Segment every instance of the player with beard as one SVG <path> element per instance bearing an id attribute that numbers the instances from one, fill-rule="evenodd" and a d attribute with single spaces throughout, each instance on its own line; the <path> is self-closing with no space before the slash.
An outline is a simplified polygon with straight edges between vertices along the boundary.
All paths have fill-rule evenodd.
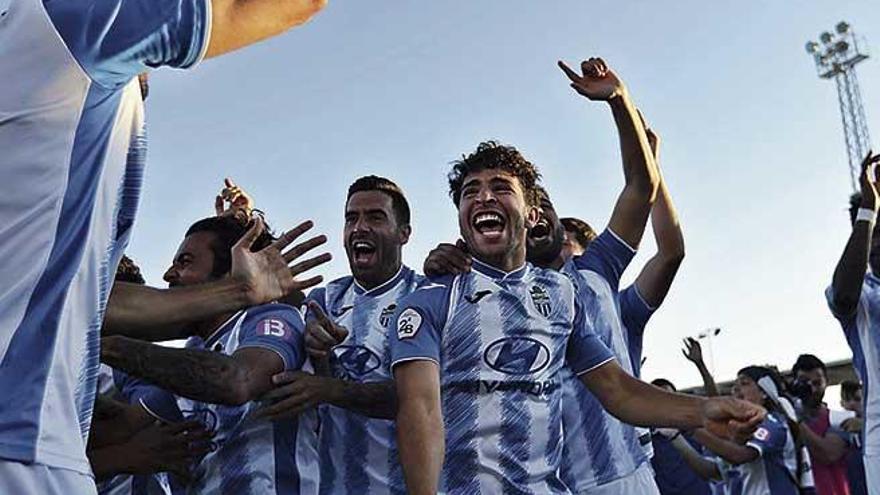
<path id="1" fill-rule="evenodd" d="M 398 309 L 396 338 L 392 342 L 393 369 L 399 404 L 397 417 L 400 457 L 409 493 L 490 493 L 509 492 L 572 493 L 558 477 L 561 453 L 561 372 L 568 367 L 586 384 L 606 408 L 625 421 L 646 426 L 667 425 L 690 428 L 705 424 L 721 434 L 742 437 L 763 419 L 763 410 L 728 398 L 707 399 L 668 393 L 627 375 L 593 333 L 573 283 L 559 271 L 538 268 L 526 263 L 527 230 L 538 222 L 537 170 L 514 149 L 489 142 L 479 145 L 477 151 L 456 162 L 450 176 L 450 192 L 457 207 L 461 233 L 474 258 L 471 272 L 440 278 L 403 299 Z"/>
<path id="2" fill-rule="evenodd" d="M 880 237 L 875 226 L 877 210 L 880 206 L 880 195 L 878 191 L 877 166 L 880 162 L 880 155 L 869 153 L 863 161 L 860 179 L 861 194 L 854 199 L 850 212 L 852 225 L 852 232 L 843 254 L 835 270 L 832 285 L 825 292 L 832 312 L 842 325 L 847 341 L 853 352 L 853 362 L 864 387 L 864 417 L 863 450 L 866 479 L 869 494 L 875 495 L 880 494 L 880 328 L 876 309 L 880 307 Z M 806 430 L 808 443 L 811 438 Z M 816 456 L 818 462 L 822 456 Z"/>
<path id="3" fill-rule="evenodd" d="M 307 297 L 310 314 L 306 337 L 307 349 L 316 363 L 329 358 L 330 377 L 315 376 L 304 373 L 289 373 L 276 377 L 275 382 L 280 386 L 266 397 L 279 402 L 265 408 L 264 415 L 274 419 L 294 415 L 320 404 L 328 404 L 320 409 L 321 493 L 405 494 L 403 475 L 398 458 L 394 418 L 397 402 L 390 369 L 389 334 L 398 301 L 414 291 L 424 279 L 402 263 L 402 250 L 411 236 L 410 209 L 402 191 L 395 183 L 382 177 L 366 176 L 355 181 L 348 190 L 343 237 L 351 274 L 314 291 Z"/>
<path id="4" fill-rule="evenodd" d="M 616 115 L 624 158 L 624 169 L 627 183 L 613 211 L 608 229 L 591 243 L 583 256 L 571 257 L 572 249 L 564 249 L 565 230 L 546 191 L 539 189 L 541 217 L 528 234 L 528 261 L 538 266 L 562 271 L 579 282 L 579 297 L 587 309 L 588 316 L 600 340 L 613 351 L 622 368 L 631 375 L 638 376 L 643 332 L 647 321 L 665 297 L 684 254 L 683 238 L 671 198 L 661 176 L 656 203 L 651 207 L 650 194 L 638 195 L 638 179 L 649 176 L 651 164 L 648 160 L 627 158 L 644 156 L 638 146 L 646 144 L 634 135 L 641 126 L 651 148 L 651 157 L 657 158 L 659 139 L 653 131 L 644 128 L 644 119 L 631 113 L 629 118 L 618 111 Z M 563 382 L 563 431 L 565 440 L 562 459 L 561 477 L 575 493 L 648 494 L 659 493 L 648 463 L 652 452 L 649 432 L 623 423 L 605 411 L 599 402 L 574 375 L 569 374 Z M 612 72 L 598 81 L 590 80 L 586 68 L 582 77 L 560 64 L 580 93 L 592 99 L 602 99 L 612 84 L 611 106 L 632 107 L 626 90 Z M 654 234 L 658 245 L 658 253 L 647 263 L 633 285 L 618 292 L 620 276 L 631 260 L 645 228 L 645 209 L 650 209 Z M 458 269 L 469 257 L 450 245 L 441 245 L 431 255 L 425 266 L 426 273 L 433 274 L 440 270 Z"/>
<path id="5" fill-rule="evenodd" d="M 194 334 L 183 349 L 165 347 L 120 336 L 103 338 L 101 348 L 102 361 L 114 368 L 146 383 L 126 385 L 146 389 L 136 392 L 143 405 L 164 421 L 198 418 L 213 432 L 216 449 L 199 461 L 186 488 L 188 493 L 289 494 L 317 492 L 317 418 L 314 412 L 304 413 L 293 419 L 272 422 L 256 420 L 253 416 L 259 406 L 257 399 L 272 389 L 272 376 L 286 370 L 298 370 L 308 365 L 303 344 L 304 321 L 298 309 L 282 304 L 270 303 L 223 314 L 198 322 Z M 190 227 L 164 277 L 170 287 L 194 287 L 228 277 L 231 269 L 231 248 L 238 243 L 256 250 L 272 243 L 269 232 L 248 229 L 232 216 L 201 219 Z"/>

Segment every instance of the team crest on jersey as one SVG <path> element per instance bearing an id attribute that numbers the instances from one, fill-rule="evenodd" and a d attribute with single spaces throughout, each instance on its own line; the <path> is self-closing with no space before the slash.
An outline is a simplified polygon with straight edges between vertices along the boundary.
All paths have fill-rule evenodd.
<path id="1" fill-rule="evenodd" d="M 546 318 L 550 316 L 552 309 L 551 300 L 547 291 L 539 285 L 533 285 L 530 289 L 530 296 L 535 307 L 540 314 Z"/>
<path id="2" fill-rule="evenodd" d="M 406 339 L 414 337 L 419 330 L 422 323 L 422 317 L 416 310 L 409 308 L 402 312 L 397 321 L 397 331 L 399 339 Z"/>
<path id="3" fill-rule="evenodd" d="M 392 304 L 382 310 L 379 317 L 379 322 L 381 326 L 387 328 L 390 323 L 393 316 L 397 308 L 397 304 Z"/>

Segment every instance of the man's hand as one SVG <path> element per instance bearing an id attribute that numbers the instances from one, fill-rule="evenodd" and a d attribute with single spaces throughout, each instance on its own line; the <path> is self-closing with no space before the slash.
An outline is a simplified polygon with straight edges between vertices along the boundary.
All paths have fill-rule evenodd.
<path id="1" fill-rule="evenodd" d="M 742 444 L 749 440 L 766 416 L 766 410 L 762 407 L 730 397 L 713 397 L 705 400 L 702 410 L 704 426 L 708 431 L 721 438 L 728 439 L 734 442 Z"/>
<path id="2" fill-rule="evenodd" d="M 330 352 L 333 347 L 340 344 L 347 338 L 349 331 L 344 326 L 338 325 L 329 318 L 324 312 L 319 304 L 314 301 L 309 301 L 308 306 L 315 318 L 308 321 L 306 328 L 304 340 L 306 349 L 310 356 L 315 360 L 321 360 L 329 358 Z"/>
<path id="3" fill-rule="evenodd" d="M 423 270 L 424 274 L 429 277 L 435 277 L 447 275 L 454 275 L 469 272 L 472 264 L 472 258 L 468 252 L 466 244 L 461 239 L 454 245 L 443 242 L 430 252 L 424 263 Z"/>
<path id="4" fill-rule="evenodd" d="M 574 71 L 562 61 L 558 61 L 558 65 L 568 77 L 574 90 L 583 96 L 595 101 L 609 101 L 625 94 L 626 89 L 623 83 L 612 70 L 608 68 L 604 61 L 600 58 L 591 58 L 581 63 L 581 75 Z"/>
<path id="5" fill-rule="evenodd" d="M 272 403 L 261 408 L 258 413 L 258 417 L 275 420 L 294 417 L 323 403 L 330 401 L 337 390 L 337 381 L 333 379 L 314 375 L 300 371 L 290 371 L 274 375 L 272 380 L 276 388 L 264 395 L 260 400 Z"/>
<path id="6" fill-rule="evenodd" d="M 880 186 L 880 182 L 877 178 L 877 165 L 880 164 L 880 154 L 874 154 L 870 150 L 861 165 L 860 183 L 861 193 L 861 207 L 869 209 L 877 212 L 880 207 Z"/>
<path id="7" fill-rule="evenodd" d="M 251 247 L 265 227 L 262 220 L 258 215 L 249 230 L 232 249 L 232 261 L 231 276 L 244 284 L 248 306 L 264 304 L 281 298 L 296 289 L 302 291 L 321 283 L 324 277 L 316 276 L 299 281 L 297 277 L 311 269 L 329 262 L 332 257 L 328 252 L 289 266 L 288 265 L 316 247 L 326 243 L 326 236 L 320 235 L 298 244 L 282 254 L 283 250 L 313 226 L 312 221 L 307 221 L 287 232 L 271 245 L 257 252 L 252 252 Z"/>
<path id="8" fill-rule="evenodd" d="M 188 421 L 175 424 L 164 424 L 156 422 L 136 433 L 127 443 L 129 447 L 127 451 L 131 468 L 131 474 L 149 474 L 161 472 L 170 472 L 187 479 L 189 472 L 189 468 L 193 463 L 212 450 L 211 438 L 212 434 L 204 429 L 203 425 L 197 421 Z"/>
<path id="9" fill-rule="evenodd" d="M 225 186 L 215 198 L 215 212 L 217 217 L 231 216 L 240 222 L 245 225 L 250 221 L 252 213 L 254 209 L 254 201 L 250 195 L 234 183 L 229 177 L 224 180 Z"/>
<path id="10" fill-rule="evenodd" d="M 864 427 L 864 422 L 863 418 L 853 417 L 846 420 L 841 423 L 841 428 L 845 431 L 849 433 L 861 433 Z"/>
<path id="11" fill-rule="evenodd" d="M 683 340 L 685 348 L 681 351 L 685 358 L 698 366 L 704 364 L 701 346 L 697 340 L 689 336 L 688 338 Z"/>

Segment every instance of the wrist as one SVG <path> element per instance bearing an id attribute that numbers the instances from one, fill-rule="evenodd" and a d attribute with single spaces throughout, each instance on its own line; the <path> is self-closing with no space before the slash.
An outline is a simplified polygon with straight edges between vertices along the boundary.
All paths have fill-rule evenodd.
<path id="1" fill-rule="evenodd" d="M 875 224 L 877 215 L 877 211 L 876 207 L 869 207 L 861 206 L 857 212 L 856 218 L 856 222 L 865 221 L 871 224 Z"/>
<path id="2" fill-rule="evenodd" d="M 629 93 L 625 86 L 619 87 L 612 96 L 608 98 L 607 103 L 614 109 L 624 109 L 632 106 L 632 102 Z"/>

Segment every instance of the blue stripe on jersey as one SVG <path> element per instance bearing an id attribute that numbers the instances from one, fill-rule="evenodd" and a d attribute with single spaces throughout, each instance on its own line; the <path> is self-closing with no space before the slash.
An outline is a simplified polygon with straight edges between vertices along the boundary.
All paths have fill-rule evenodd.
<path id="1" fill-rule="evenodd" d="M 14 369 L 15 372 L 0 372 L 0 390 L 19 390 L 40 391 L 45 389 L 53 357 L 62 309 L 73 277 L 79 267 L 88 237 L 97 186 L 101 178 L 105 153 L 122 95 L 122 91 L 110 91 L 93 84 L 86 97 L 81 118 L 74 137 L 67 188 L 64 195 L 54 242 L 46 267 L 30 297 L 26 312 L 12 339 L 0 366 L 0 370 Z M 3 426 L 21 433 L 13 445 L 5 445 L 3 457 L 29 462 L 35 459 L 43 393 L 21 394 L 14 404 L 0 401 L 0 417 L 6 418 Z M 94 347 L 98 340 L 103 313 L 96 308 L 95 320 L 89 323 L 86 341 Z M 77 412 L 80 418 L 87 417 L 94 401 L 77 400 L 84 409 Z M 98 349 L 89 349 L 86 359 L 93 359 Z M 105 292 L 108 281 L 105 277 L 101 282 L 101 290 Z M 94 399 L 95 387 L 91 387 L 88 392 Z"/>
<path id="2" fill-rule="evenodd" d="M 295 463 L 295 458 L 297 438 L 297 419 L 277 421 L 273 422 L 274 450 L 276 491 L 276 495 L 300 494 L 300 482 L 299 473 Z"/>
<path id="3" fill-rule="evenodd" d="M 344 445 L 345 483 L 346 493 L 356 493 L 363 490 L 369 486 L 370 479 L 366 472 L 366 465 L 368 457 L 367 428 L 367 418 L 359 415 L 349 415 L 346 422 L 348 427 L 345 439 L 338 439 L 344 442 L 338 445 Z M 371 320 L 376 310 L 377 301 L 367 298 L 358 298 L 359 306 L 352 315 L 352 324 L 350 341 L 359 344 L 364 342 L 371 328 Z"/>
<path id="4" fill-rule="evenodd" d="M 465 390 L 458 390 L 453 386 L 445 396 L 444 413 L 447 443 L 446 464 L 445 470 L 447 490 L 451 492 L 468 493 L 480 493 L 477 478 L 479 463 L 477 452 L 478 405 L 473 396 Z M 442 358 L 445 368 L 444 373 L 451 376 L 461 377 L 462 382 L 476 382 L 480 378 L 481 360 L 480 352 L 482 335 L 479 323 L 478 304 L 469 304 L 466 306 L 457 308 L 455 321 L 442 336 Z M 461 304 L 465 304 L 464 296 L 474 289 L 474 277 L 460 277 L 456 279 L 462 285 L 452 296 Z"/>
<path id="5" fill-rule="evenodd" d="M 221 493 L 250 493 L 252 483 L 254 479 L 254 470 L 252 464 L 253 456 L 249 451 L 249 439 L 247 435 L 233 434 L 227 437 L 222 447 L 218 450 L 216 462 L 211 463 L 222 467 L 220 471 L 220 482 L 219 487 Z M 240 412 L 237 407 L 217 407 L 218 431 L 234 431 L 230 423 L 240 421 Z"/>
<path id="6" fill-rule="evenodd" d="M 525 468 L 530 460 L 531 438 L 529 428 L 532 423 L 532 418 L 526 402 L 527 395 L 517 390 L 502 391 L 501 404 L 501 423 L 499 453 L 499 463 L 505 483 L 505 493 L 517 485 L 525 487 L 529 485 L 529 474 Z M 527 322 L 523 322 L 521 317 L 517 318 L 517 300 L 509 293 L 498 293 L 500 310 L 499 320 L 514 329 L 523 328 Z M 507 486 L 506 482 L 514 482 L 514 486 Z M 525 494 L 532 493 L 529 491 L 516 491 Z"/>

